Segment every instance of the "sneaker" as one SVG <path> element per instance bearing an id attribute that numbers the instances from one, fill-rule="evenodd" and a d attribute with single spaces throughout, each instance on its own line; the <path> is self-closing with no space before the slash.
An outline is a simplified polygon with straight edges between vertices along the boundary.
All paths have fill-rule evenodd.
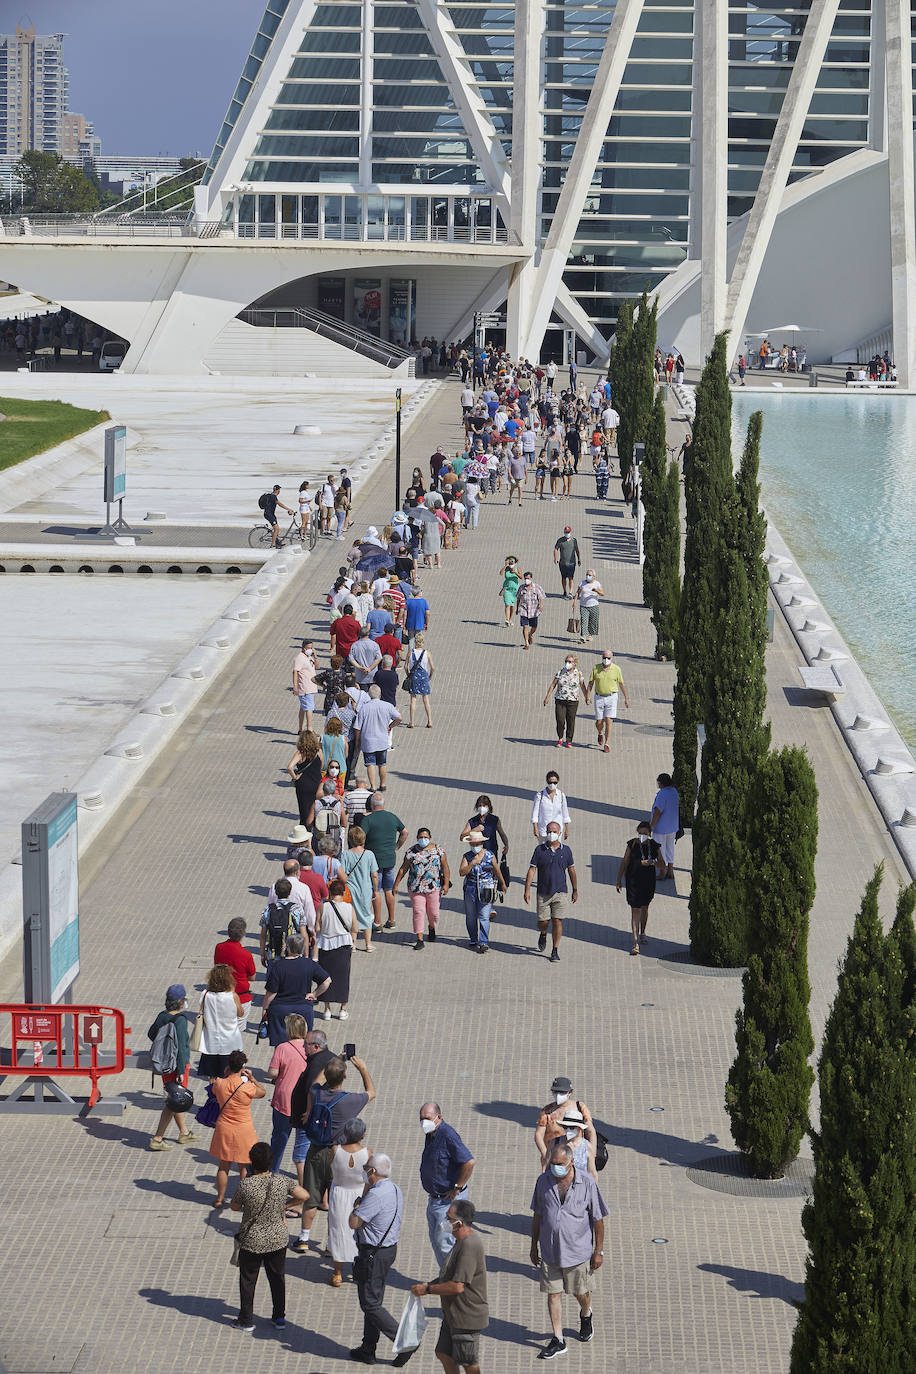
<path id="1" fill-rule="evenodd" d="M 419 1347 L 416 1347 L 411 1349 L 400 1352 L 393 1361 L 393 1367 L 404 1367 Z"/>
<path id="2" fill-rule="evenodd" d="M 552 1359 L 558 1356 L 566 1354 L 568 1349 L 565 1341 L 559 1340 L 555 1337 L 551 1337 L 547 1345 L 539 1352 L 538 1359 Z"/>
<path id="3" fill-rule="evenodd" d="M 436 927 L 430 926 L 428 931 L 428 935 L 427 937 L 430 942 L 435 942 L 437 938 Z"/>
<path id="4" fill-rule="evenodd" d="M 485 954 L 489 952 L 489 946 L 485 944 L 478 944 L 477 949 L 478 954 Z"/>
<path id="5" fill-rule="evenodd" d="M 330 1008 L 327 1008 L 323 1014 L 323 1019 L 328 1020 L 332 1019 L 332 1012 Z"/>
<path id="6" fill-rule="evenodd" d="M 425 944 L 423 940 L 419 939 L 413 944 L 412 949 L 419 951 L 425 949 Z"/>
<path id="7" fill-rule="evenodd" d="M 166 1151 L 174 1147 L 162 1140 L 153 1139 L 148 1142 L 148 1149 L 152 1151 Z"/>
<path id="8" fill-rule="evenodd" d="M 192 1131 L 188 1131 L 178 1136 L 179 1144 L 185 1144 L 196 1141 L 200 1138 L 198 1134 Z"/>
<path id="9" fill-rule="evenodd" d="M 547 931 L 540 931 L 538 937 L 537 947 L 540 953 L 546 951 L 547 939 Z"/>
<path id="10" fill-rule="evenodd" d="M 375 1353 L 360 1346 L 349 1351 L 349 1359 L 369 1365 L 375 1364 L 376 1360 Z"/>
<path id="11" fill-rule="evenodd" d="M 579 1341 L 585 1343 L 591 1341 L 593 1337 L 593 1315 L 591 1313 L 580 1315 L 580 1328 L 578 1337 Z"/>
<path id="12" fill-rule="evenodd" d="M 345 1009 L 341 1009 L 339 1013 L 339 1019 L 342 1021 L 348 1020 L 350 1016 L 349 1011 Z"/>
<path id="13" fill-rule="evenodd" d="M 237 1319 L 231 1325 L 237 1330 L 251 1333 L 255 1330 L 255 1326 L 253 1322 L 249 1323 L 244 1323 Z"/>
<path id="14" fill-rule="evenodd" d="M 560 957 L 557 949 L 555 947 L 551 953 L 549 962 L 560 962 Z"/>
<path id="15" fill-rule="evenodd" d="M 272 1319 L 272 1324 L 275 1329 L 279 1331 L 285 1330 L 287 1324 L 285 1318 Z"/>

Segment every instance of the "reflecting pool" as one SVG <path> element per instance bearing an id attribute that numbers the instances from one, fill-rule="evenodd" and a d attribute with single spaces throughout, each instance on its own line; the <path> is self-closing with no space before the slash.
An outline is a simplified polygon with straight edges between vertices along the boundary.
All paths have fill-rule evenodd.
<path id="1" fill-rule="evenodd" d="M 916 746 L 916 397 L 854 393 L 826 396 L 790 394 L 761 396 L 733 394 L 733 453 L 740 455 L 749 414 L 760 408 L 764 414 L 761 460 L 762 499 L 771 517 L 911 747 Z"/>

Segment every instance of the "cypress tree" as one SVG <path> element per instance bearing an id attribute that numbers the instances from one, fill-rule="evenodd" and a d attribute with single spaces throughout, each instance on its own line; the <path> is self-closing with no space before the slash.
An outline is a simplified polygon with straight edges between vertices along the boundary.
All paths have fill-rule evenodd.
<path id="1" fill-rule="evenodd" d="M 657 583 L 652 617 L 657 639 L 655 657 L 661 660 L 672 660 L 674 653 L 680 597 L 680 476 L 677 462 L 671 462 L 668 466 L 657 511 L 656 528 L 657 550 Z"/>
<path id="2" fill-rule="evenodd" d="M 736 1016 L 737 1055 L 728 1077 L 725 1098 L 735 1140 L 754 1177 L 778 1178 L 795 1158 L 808 1127 L 808 1105 L 814 1074 L 807 1060 L 814 1048 L 808 1009 L 810 994 L 807 960 L 809 913 L 815 896 L 815 859 L 817 843 L 817 786 L 807 755 L 796 747 L 770 753 L 762 762 L 751 791 L 749 843 L 750 895 L 755 917 L 750 926 L 748 967 L 743 980 L 743 1007 Z"/>
<path id="3" fill-rule="evenodd" d="M 827 1021 L 820 1061 L 821 1130 L 811 1133 L 815 1162 L 813 1197 L 803 1210 L 802 1223 L 809 1246 L 804 1297 L 794 1335 L 790 1367 L 793 1374 L 909 1374 L 913 1367 L 916 1279 L 916 1056 L 914 1041 L 912 891 L 901 894 L 894 929 L 884 938 L 877 908 L 882 872 L 880 865 L 868 884 L 840 972 L 836 996 Z"/>
<path id="4" fill-rule="evenodd" d="M 693 871 L 690 898 L 690 949 L 696 961 L 730 968 L 746 963 L 753 905 L 748 886 L 750 860 L 748 853 L 749 792 L 769 744 L 769 727 L 764 725 L 765 680 L 757 668 L 753 650 L 753 634 L 744 561 L 736 545 L 740 517 L 734 488 L 722 498 L 720 541 L 712 574 L 717 594 L 708 607 L 716 637 L 709 650 L 713 681 L 705 706 L 706 738 L 702 758 L 702 777 L 694 826 Z"/>
<path id="5" fill-rule="evenodd" d="M 663 502 L 667 460 L 665 407 L 663 393 L 660 387 L 651 411 L 645 439 L 645 454 L 640 468 L 642 497 L 645 513 L 643 540 L 644 559 L 642 572 L 643 600 L 654 612 L 658 602 L 660 517 Z"/>
<path id="6" fill-rule="evenodd" d="M 727 376 L 726 334 L 718 334 L 697 388 L 693 439 L 685 480 L 686 520 L 684 576 L 679 613 L 676 652 L 678 674 L 674 697 L 674 782 L 681 800 L 681 823 L 687 829 L 692 823 L 696 785 L 697 724 L 706 721 L 709 676 L 720 631 L 717 616 L 719 597 L 718 574 L 722 511 L 726 494 L 733 486 L 731 459 L 731 399 Z"/>
<path id="7" fill-rule="evenodd" d="M 633 325 L 626 342 L 626 396 L 621 405 L 617 393 L 613 392 L 614 405 L 620 416 L 617 440 L 621 480 L 625 481 L 631 465 L 634 443 L 645 440 L 652 410 L 654 389 L 654 369 L 653 362 L 657 331 L 657 302 L 649 306 L 647 291 L 644 289 L 637 311 L 633 313 Z"/>
<path id="8" fill-rule="evenodd" d="M 631 301 L 624 300 L 620 305 L 609 359 L 608 376 L 611 382 L 613 403 L 621 417 L 621 426 L 618 432 L 618 452 L 620 452 L 620 431 L 623 426 L 623 417 L 631 409 L 629 368 L 630 348 L 633 329 L 633 305 Z"/>

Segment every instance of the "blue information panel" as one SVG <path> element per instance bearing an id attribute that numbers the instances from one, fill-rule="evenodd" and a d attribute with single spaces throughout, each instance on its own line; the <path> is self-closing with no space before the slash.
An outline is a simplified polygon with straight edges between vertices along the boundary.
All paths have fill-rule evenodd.
<path id="1" fill-rule="evenodd" d="M 104 501 L 110 503 L 123 499 L 126 491 L 126 441 L 127 431 L 125 425 L 115 425 L 105 430 Z"/>
<path id="2" fill-rule="evenodd" d="M 77 798 L 72 793 L 57 793 L 51 795 L 22 825 L 24 945 L 25 1001 L 51 1003 L 61 999 L 79 974 L 79 908 Z"/>

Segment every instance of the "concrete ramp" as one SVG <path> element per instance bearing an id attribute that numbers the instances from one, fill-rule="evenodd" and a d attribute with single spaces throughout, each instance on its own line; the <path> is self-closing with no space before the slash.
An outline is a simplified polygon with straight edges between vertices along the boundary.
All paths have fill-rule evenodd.
<path id="1" fill-rule="evenodd" d="M 204 363 L 211 371 L 228 376 L 349 376 L 379 378 L 408 377 L 408 365 L 406 361 L 397 368 L 389 368 L 309 329 L 257 326 L 233 318 L 221 331 L 205 356 Z"/>

